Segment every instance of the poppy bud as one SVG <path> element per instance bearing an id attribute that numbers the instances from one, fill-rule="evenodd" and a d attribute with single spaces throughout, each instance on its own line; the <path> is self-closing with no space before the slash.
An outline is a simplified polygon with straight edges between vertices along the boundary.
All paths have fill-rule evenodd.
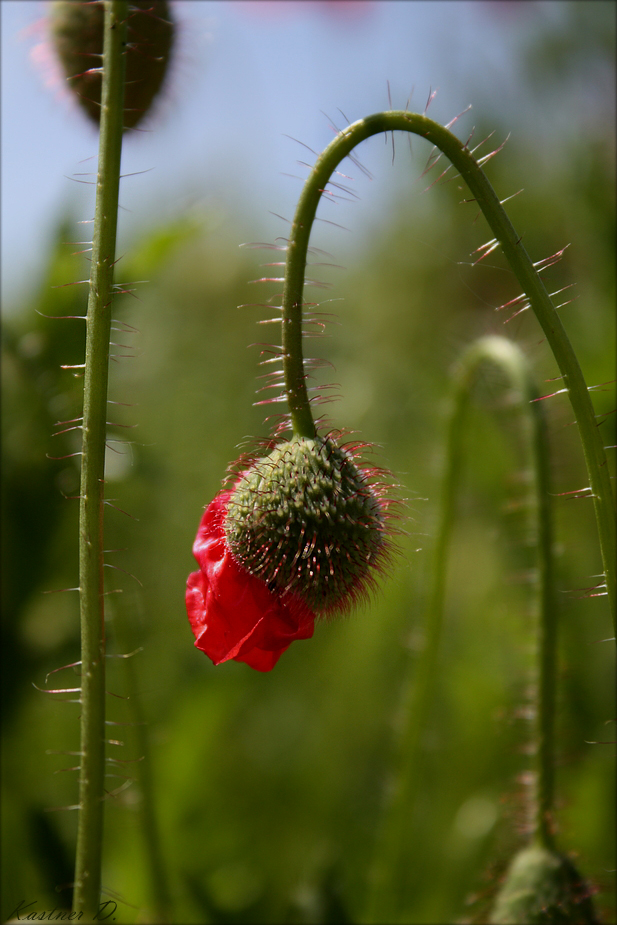
<path id="1" fill-rule="evenodd" d="M 317 613 L 345 610 L 375 584 L 373 574 L 388 554 L 385 536 L 386 506 L 381 485 L 375 481 L 376 471 L 360 467 L 349 449 L 337 445 L 331 437 L 294 437 L 277 445 L 267 456 L 256 461 L 242 473 L 230 494 L 224 526 L 227 541 L 235 560 L 249 573 L 262 579 L 271 591 L 292 594 Z"/>
<path id="2" fill-rule="evenodd" d="M 104 5 L 102 0 L 54 0 L 50 16 L 52 41 L 71 89 L 90 118 L 98 125 L 100 118 L 101 85 L 104 21 Z M 170 19 L 168 0 L 134 0 L 129 5 L 127 36 L 124 114 L 124 128 L 131 128 L 137 125 L 149 109 L 163 82 L 170 58 L 174 37 L 174 26 Z"/>
<path id="3" fill-rule="evenodd" d="M 589 888 L 573 865 L 566 857 L 537 845 L 533 845 L 519 852 L 510 866 L 505 882 L 497 898 L 490 921 L 494 925 L 562 925 L 597 925 Z"/>

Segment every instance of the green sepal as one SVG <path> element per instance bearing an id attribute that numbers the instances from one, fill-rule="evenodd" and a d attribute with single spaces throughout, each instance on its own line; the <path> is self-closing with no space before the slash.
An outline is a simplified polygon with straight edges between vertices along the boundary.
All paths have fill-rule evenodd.
<path id="1" fill-rule="evenodd" d="M 564 856 L 535 844 L 523 850 L 516 855 L 508 871 L 505 882 L 496 900 L 490 920 L 491 925 L 598 925 L 589 888 L 570 860 Z"/>
<path id="2" fill-rule="evenodd" d="M 316 613 L 345 609 L 357 598 L 373 587 L 372 570 L 380 563 L 386 549 L 384 534 L 386 505 L 372 479 L 374 471 L 358 466 L 351 452 L 339 446 L 330 438 L 294 437 L 274 447 L 269 455 L 253 463 L 239 478 L 228 503 L 225 531 L 232 554 L 247 571 L 263 579 L 272 590 L 299 595 Z"/>

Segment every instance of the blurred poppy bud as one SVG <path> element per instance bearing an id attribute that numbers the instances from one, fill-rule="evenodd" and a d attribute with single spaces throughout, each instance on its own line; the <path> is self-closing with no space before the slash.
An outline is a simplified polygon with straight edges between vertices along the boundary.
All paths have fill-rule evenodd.
<path id="1" fill-rule="evenodd" d="M 104 20 L 104 0 L 54 0 L 51 6 L 50 17 L 52 43 L 60 60 L 68 85 L 89 117 L 98 125 L 100 118 L 101 86 Z M 124 122 L 125 129 L 135 127 L 148 112 L 163 83 L 169 62 L 174 40 L 174 29 L 167 0 L 132 0 L 128 6 Z"/>
<path id="2" fill-rule="evenodd" d="M 497 897 L 490 920 L 493 925 L 567 925 L 597 925 L 589 888 L 571 862 L 566 857 L 537 845 L 532 845 L 517 854 L 509 869 L 503 886 Z"/>

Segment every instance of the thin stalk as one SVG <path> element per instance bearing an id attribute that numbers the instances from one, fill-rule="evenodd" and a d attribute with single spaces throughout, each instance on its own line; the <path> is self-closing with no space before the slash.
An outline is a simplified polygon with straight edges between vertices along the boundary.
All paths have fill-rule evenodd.
<path id="1" fill-rule="evenodd" d="M 120 613 L 114 616 L 113 630 L 118 648 L 123 653 L 131 653 L 121 656 L 131 721 L 133 728 L 131 737 L 139 760 L 135 769 L 136 780 L 140 793 L 138 809 L 145 853 L 146 870 L 149 881 L 152 913 L 158 925 L 173 922 L 174 918 L 156 807 L 155 783 L 151 757 L 149 727 L 142 701 L 137 666 L 137 643 L 131 622 Z"/>
<path id="2" fill-rule="evenodd" d="M 139 765 L 138 780 L 141 791 L 141 799 L 139 808 L 147 868 L 155 920 L 160 925 L 174 921 L 166 867 L 156 808 L 155 784 L 151 757 L 150 738 L 133 668 L 129 660 L 128 670 L 130 677 L 131 700 L 136 732 L 137 747 L 142 760 Z"/>
<path id="3" fill-rule="evenodd" d="M 548 849 L 553 847 L 551 824 L 554 798 L 554 738 L 557 628 L 553 577 L 552 534 L 550 511 L 548 446 L 543 408 L 523 354 L 515 344 L 501 337 L 487 337 L 475 342 L 463 354 L 456 371 L 453 402 L 448 427 L 445 468 L 440 496 L 440 507 L 426 627 L 426 644 L 419 663 L 414 685 L 406 699 L 402 733 L 397 745 L 394 780 L 376 850 L 367 913 L 368 922 L 394 921 L 404 911 L 407 855 L 403 846 L 408 843 L 418 785 L 421 760 L 421 739 L 435 694 L 439 668 L 438 659 L 443 622 L 448 556 L 461 473 L 466 412 L 479 366 L 484 362 L 493 363 L 504 372 L 520 404 L 533 483 L 537 561 L 538 624 L 536 725 L 534 737 L 536 748 L 536 798 L 534 808 L 534 829 L 536 841 Z"/>
<path id="4" fill-rule="evenodd" d="M 99 154 L 89 299 L 87 312 L 79 539 L 80 602 L 82 663 L 81 668 L 81 764 L 79 786 L 79 809 L 73 908 L 91 918 L 97 911 L 100 899 L 105 757 L 105 657 L 103 555 L 103 508 L 109 348 L 123 121 L 125 52 L 128 3 L 124 0 L 105 0 L 105 19 Z"/>
<path id="5" fill-rule="evenodd" d="M 423 115 L 402 111 L 390 111 L 372 115 L 343 129 L 318 158 L 305 184 L 296 210 L 288 244 L 283 299 L 283 347 L 285 384 L 293 430 L 297 435 L 312 436 L 316 433 L 307 392 L 302 356 L 302 315 L 304 279 L 309 239 L 319 200 L 336 167 L 362 141 L 376 134 L 398 130 L 410 132 L 425 138 L 445 154 L 465 181 L 499 243 L 545 334 L 563 378 L 580 432 L 596 516 L 606 586 L 614 627 L 617 621 L 617 574 L 616 531 L 613 494 L 604 447 L 582 371 L 564 328 L 540 277 L 485 174 L 466 146 L 447 129 Z"/>

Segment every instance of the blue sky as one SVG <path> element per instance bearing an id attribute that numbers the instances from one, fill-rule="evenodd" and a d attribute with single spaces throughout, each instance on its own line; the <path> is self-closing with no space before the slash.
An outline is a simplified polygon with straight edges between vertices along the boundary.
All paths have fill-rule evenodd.
<path id="1" fill-rule="evenodd" d="M 165 95 L 147 130 L 126 139 L 122 173 L 149 171 L 123 180 L 120 249 L 140 228 L 191 209 L 212 210 L 250 239 L 268 240 L 284 232 L 269 210 L 291 217 L 301 183 L 282 174 L 305 175 L 296 160 L 313 158 L 287 134 L 320 151 L 333 136 L 325 113 L 344 124 L 340 109 L 350 121 L 389 106 L 387 84 L 389 80 L 394 108 L 404 108 L 414 87 L 410 108 L 423 110 L 431 89 L 440 88 L 429 113 L 444 122 L 474 103 L 460 131 L 469 132 L 475 116 L 506 110 L 533 110 L 533 100 L 520 98 L 521 39 L 535 24 L 560 17 L 561 3 L 535 3 L 381 0 L 344 7 L 326 2 L 243 2 L 239 0 L 179 0 L 173 5 L 180 31 L 175 64 Z M 48 4 L 34 0 L 2 0 L 2 237 L 3 295 L 10 304 L 36 284 L 50 235 L 63 211 L 72 203 L 77 218 L 90 219 L 94 209 L 92 188 L 67 178 L 96 170 L 97 134 L 78 109 L 47 86 L 32 60 L 32 50 L 44 35 L 40 27 Z M 352 214 L 354 224 L 384 208 L 391 159 L 380 139 L 373 139 L 362 156 L 378 182 L 359 181 L 360 203 Z"/>

